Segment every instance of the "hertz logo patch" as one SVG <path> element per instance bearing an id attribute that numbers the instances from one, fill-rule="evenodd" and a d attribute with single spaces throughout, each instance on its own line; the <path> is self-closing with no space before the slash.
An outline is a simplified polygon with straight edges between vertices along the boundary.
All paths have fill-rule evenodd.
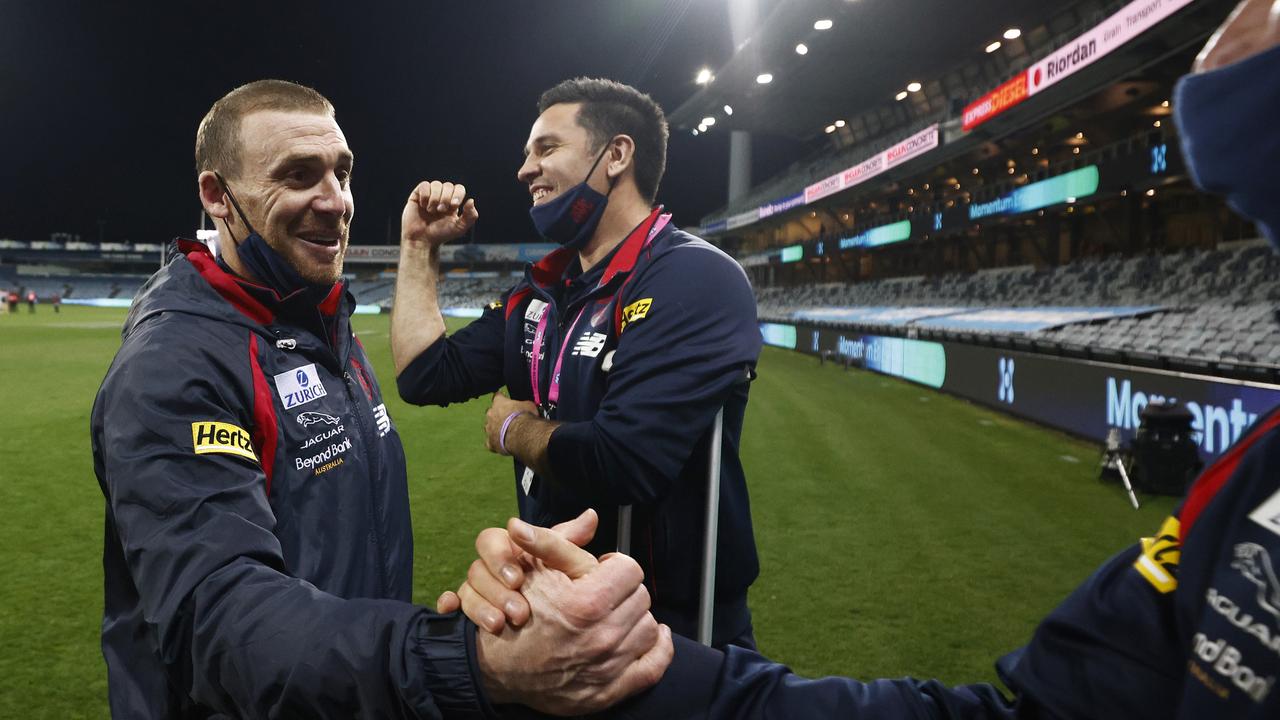
<path id="1" fill-rule="evenodd" d="M 234 455 L 258 462 L 249 433 L 234 424 L 211 421 L 200 421 L 191 423 L 194 453 L 199 454 L 227 454 Z"/>
<path id="2" fill-rule="evenodd" d="M 645 298 L 636 301 L 624 307 L 622 313 L 623 319 L 621 330 L 624 331 L 628 325 L 644 318 L 645 318 L 652 305 L 652 298 Z"/>
<path id="3" fill-rule="evenodd" d="M 1167 594 L 1177 588 L 1177 572 L 1180 559 L 1180 523 L 1177 518 L 1169 517 L 1164 522 L 1157 537 L 1141 539 L 1142 552 L 1134 563 L 1134 567 L 1160 594 Z"/>

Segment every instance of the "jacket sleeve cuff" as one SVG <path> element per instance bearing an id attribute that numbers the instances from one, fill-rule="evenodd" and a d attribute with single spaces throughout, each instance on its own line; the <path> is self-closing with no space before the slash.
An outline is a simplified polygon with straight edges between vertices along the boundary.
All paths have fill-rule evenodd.
<path id="1" fill-rule="evenodd" d="M 484 692 L 475 646 L 476 627 L 460 613 L 443 615 L 425 612 L 417 635 L 409 644 L 407 662 L 417 664 L 421 671 L 421 688 L 426 692 L 424 697 L 410 699 L 411 704 L 417 707 L 433 705 L 443 717 L 473 720 L 492 720 L 500 717 L 490 703 Z"/>
<path id="2" fill-rule="evenodd" d="M 431 379 L 435 377 L 437 367 L 441 358 L 445 351 L 445 344 L 443 337 L 428 347 L 408 364 L 396 377 L 396 383 L 399 394 L 402 399 L 412 404 L 422 405 L 428 402 L 424 389 L 431 387 Z"/>
<path id="3" fill-rule="evenodd" d="M 725 662 L 723 653 L 678 635 L 672 635 L 675 651 L 672 662 L 657 685 L 614 708 L 611 717 L 641 719 L 650 718 L 700 717 L 707 713 L 720 685 Z"/>

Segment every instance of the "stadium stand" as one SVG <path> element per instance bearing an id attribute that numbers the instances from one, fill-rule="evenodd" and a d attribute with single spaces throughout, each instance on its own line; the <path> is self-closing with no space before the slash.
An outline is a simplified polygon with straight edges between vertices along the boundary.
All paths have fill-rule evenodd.
<path id="1" fill-rule="evenodd" d="M 931 315 L 946 309 L 981 308 L 1108 308 L 1132 306 L 1160 306 L 1143 315 L 1073 323 L 1025 333 L 1030 339 L 1077 348 L 1096 348 L 1223 363 L 1280 364 L 1280 326 L 1273 306 L 1280 297 L 1280 259 L 1262 239 L 1225 245 L 1215 250 L 1193 250 L 1128 257 L 1087 258 L 1048 269 L 1023 266 L 933 277 L 916 276 L 863 282 L 763 288 L 758 291 L 758 313 L 763 321 L 793 321 L 801 314 L 835 310 L 928 308 Z M 978 334 L 999 332 L 978 325 L 962 329 Z M 901 331 L 902 323 L 884 323 L 880 331 Z M 907 321 L 908 330 L 918 323 Z"/>

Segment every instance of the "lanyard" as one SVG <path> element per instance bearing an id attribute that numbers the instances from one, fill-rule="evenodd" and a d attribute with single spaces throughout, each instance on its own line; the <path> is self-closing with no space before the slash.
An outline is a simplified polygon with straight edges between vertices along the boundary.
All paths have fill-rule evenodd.
<path id="1" fill-rule="evenodd" d="M 584 303 L 563 337 L 560 350 L 556 358 L 544 406 L 540 385 L 540 357 L 543 353 L 546 333 L 552 308 L 549 304 L 544 308 L 535 333 L 529 367 L 532 391 L 535 404 L 542 408 L 557 405 L 560 394 L 560 377 L 564 354 L 577 326 L 588 304 Z M 649 231 L 645 242 L 646 246 L 667 224 L 672 216 L 666 214 L 658 216 Z M 600 289 L 598 284 L 595 290 Z"/>

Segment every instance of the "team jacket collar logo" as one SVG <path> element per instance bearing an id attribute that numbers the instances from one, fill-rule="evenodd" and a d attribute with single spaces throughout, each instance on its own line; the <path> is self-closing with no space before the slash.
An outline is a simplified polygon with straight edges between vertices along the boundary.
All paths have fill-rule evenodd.
<path id="1" fill-rule="evenodd" d="M 296 408 L 326 396 L 327 392 L 320 379 L 314 363 L 274 375 L 274 380 L 278 393 L 285 408 L 290 409 Z"/>

